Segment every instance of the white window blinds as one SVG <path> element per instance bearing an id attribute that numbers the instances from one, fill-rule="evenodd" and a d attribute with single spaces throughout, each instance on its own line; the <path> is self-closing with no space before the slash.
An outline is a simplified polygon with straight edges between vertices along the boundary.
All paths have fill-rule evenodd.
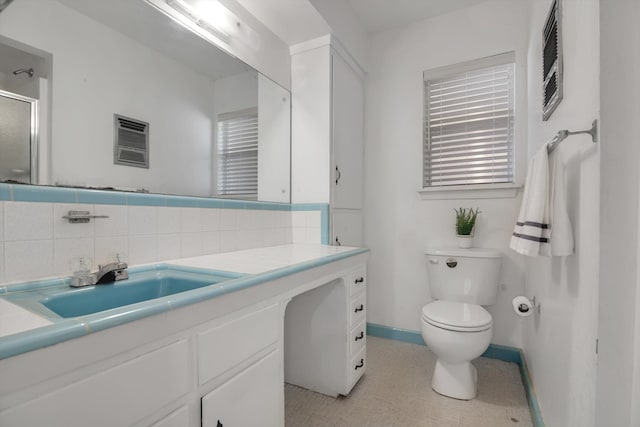
<path id="1" fill-rule="evenodd" d="M 506 183 L 514 183 L 514 112 L 515 108 L 514 81 L 515 66 L 513 52 L 458 65 L 425 72 L 424 77 L 424 187 L 455 185 Z"/>
<path id="2" fill-rule="evenodd" d="M 218 115 L 217 128 L 217 187 L 219 196 L 235 196 L 250 199 L 257 198 L 258 180 L 258 112 L 255 108 Z"/>

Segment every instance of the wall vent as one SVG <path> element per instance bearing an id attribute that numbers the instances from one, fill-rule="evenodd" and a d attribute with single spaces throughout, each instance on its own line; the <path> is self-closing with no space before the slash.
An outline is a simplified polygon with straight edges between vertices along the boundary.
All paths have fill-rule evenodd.
<path id="1" fill-rule="evenodd" d="M 554 0 L 547 17 L 543 31 L 543 120 L 547 121 L 562 99 L 563 95 L 562 86 L 562 51 L 561 0 Z"/>
<path id="2" fill-rule="evenodd" d="M 149 124 L 145 122 L 116 114 L 114 114 L 114 164 L 121 165 L 145 168 L 149 168 L 149 138 Z"/>

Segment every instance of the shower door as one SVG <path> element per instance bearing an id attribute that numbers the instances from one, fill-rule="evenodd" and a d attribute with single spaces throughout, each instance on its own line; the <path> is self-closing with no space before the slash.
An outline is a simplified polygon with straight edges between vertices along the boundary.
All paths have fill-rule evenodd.
<path id="1" fill-rule="evenodd" d="M 23 96 L 0 90 L 0 182 L 37 183 L 37 117 L 36 100 Z"/>

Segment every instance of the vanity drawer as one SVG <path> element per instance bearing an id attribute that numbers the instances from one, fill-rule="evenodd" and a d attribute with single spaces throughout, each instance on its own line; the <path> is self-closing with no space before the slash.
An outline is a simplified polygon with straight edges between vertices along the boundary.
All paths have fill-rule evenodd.
<path id="1" fill-rule="evenodd" d="M 243 362 L 260 351 L 277 342 L 279 335 L 279 309 L 277 304 L 274 304 L 230 321 L 204 332 L 200 333 L 197 338 L 198 346 L 198 361 L 199 383 L 203 384 L 213 379 L 233 367 Z"/>
<path id="2" fill-rule="evenodd" d="M 350 350 L 349 354 L 354 355 L 358 353 L 366 344 L 366 322 L 362 322 L 352 330 L 350 334 Z"/>
<path id="3" fill-rule="evenodd" d="M 354 295 L 366 289 L 366 265 L 362 265 L 362 266 L 352 272 L 348 275 L 350 295 Z"/>
<path id="4" fill-rule="evenodd" d="M 350 373 L 349 376 L 350 379 L 349 384 L 349 392 L 364 373 L 366 369 L 366 346 L 354 357 L 351 360 L 349 368 Z"/>
<path id="5" fill-rule="evenodd" d="M 350 325 L 354 325 L 364 320 L 366 316 L 365 317 L 366 308 L 365 310 L 366 302 L 366 294 L 362 294 L 362 295 L 352 300 L 350 307 Z"/>

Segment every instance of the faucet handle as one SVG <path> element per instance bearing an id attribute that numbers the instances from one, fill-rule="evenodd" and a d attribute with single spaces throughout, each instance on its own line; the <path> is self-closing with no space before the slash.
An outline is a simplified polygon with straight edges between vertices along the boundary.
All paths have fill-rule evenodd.
<path id="1" fill-rule="evenodd" d="M 126 255 L 120 252 L 114 252 L 109 255 L 110 262 L 117 263 L 126 263 Z"/>
<path id="2" fill-rule="evenodd" d="M 84 273 L 89 273 L 91 269 L 92 265 L 92 259 L 89 257 L 85 257 L 79 256 L 71 259 L 70 264 L 71 270 L 73 274 Z"/>
<path id="3" fill-rule="evenodd" d="M 80 287 L 87 286 L 95 284 L 96 280 L 96 275 L 90 271 L 92 262 L 91 258 L 87 257 L 79 257 L 75 258 L 71 261 L 73 274 L 71 278 L 70 286 L 75 287 Z"/>

